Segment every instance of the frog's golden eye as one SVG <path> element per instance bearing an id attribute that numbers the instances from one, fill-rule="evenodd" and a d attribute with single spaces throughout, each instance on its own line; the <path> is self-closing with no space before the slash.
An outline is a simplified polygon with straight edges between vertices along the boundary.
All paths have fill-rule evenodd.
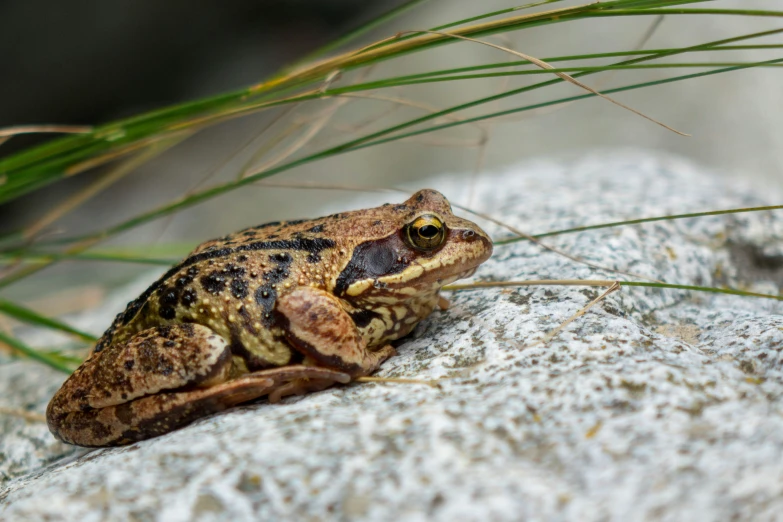
<path id="1" fill-rule="evenodd" d="M 430 251 L 435 249 L 442 245 L 446 236 L 446 227 L 439 217 L 431 214 L 424 214 L 415 219 L 405 227 L 405 238 L 407 243 L 412 247 L 419 250 Z"/>

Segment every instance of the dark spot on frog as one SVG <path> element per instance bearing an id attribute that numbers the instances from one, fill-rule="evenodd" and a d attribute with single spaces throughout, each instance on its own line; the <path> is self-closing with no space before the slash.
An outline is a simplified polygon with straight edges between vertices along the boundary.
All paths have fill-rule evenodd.
<path id="1" fill-rule="evenodd" d="M 128 425 L 132 425 L 134 422 L 134 416 L 132 410 L 132 401 L 127 403 L 121 404 L 115 407 L 114 411 L 116 416 L 123 424 Z"/>
<path id="2" fill-rule="evenodd" d="M 181 276 L 176 280 L 175 285 L 179 288 L 186 286 L 192 282 L 198 274 L 198 269 L 193 266 L 187 270 L 186 274 Z"/>
<path id="3" fill-rule="evenodd" d="M 424 197 L 423 193 L 421 193 L 417 195 L 416 200 L 418 202 L 422 202 L 424 199 Z"/>
<path id="4" fill-rule="evenodd" d="M 101 423 L 90 423 L 91 428 L 90 431 L 93 437 L 97 440 L 105 438 L 109 436 L 111 432 L 110 428 L 108 426 Z"/>
<path id="5" fill-rule="evenodd" d="M 176 346 L 176 342 L 169 340 L 168 340 L 163 343 L 164 348 L 165 347 L 168 348 L 172 348 Z"/>
<path id="6" fill-rule="evenodd" d="M 279 221 L 275 221 L 271 222 L 256 226 L 249 230 L 260 230 L 266 228 L 280 225 L 282 223 Z"/>
<path id="7" fill-rule="evenodd" d="M 176 310 L 172 307 L 163 307 L 159 309 L 159 316 L 164 319 L 167 320 L 173 320 L 176 316 Z"/>
<path id="8" fill-rule="evenodd" d="M 238 299 L 242 299 L 248 296 L 248 282 L 243 279 L 233 279 L 230 285 L 232 295 Z"/>
<path id="9" fill-rule="evenodd" d="M 240 267 L 234 264 L 227 264 L 223 271 L 232 277 L 238 277 L 242 276 L 246 273 L 246 269 L 244 267 Z"/>
<path id="10" fill-rule="evenodd" d="M 276 294 L 275 290 L 270 287 L 270 285 L 265 285 L 258 288 L 255 294 L 255 299 L 258 304 L 263 307 L 266 312 L 270 311 L 273 307 Z"/>
<path id="11" fill-rule="evenodd" d="M 381 220 L 377 220 L 373 222 L 373 226 L 379 226 L 383 223 L 382 222 Z"/>
<path id="12" fill-rule="evenodd" d="M 239 256 L 238 255 L 237 261 L 240 262 L 245 262 L 248 260 L 248 256 L 243 254 Z"/>
<path id="13" fill-rule="evenodd" d="M 108 346 L 110 345 L 113 338 L 111 334 L 113 326 L 107 331 L 99 341 L 94 349 L 95 354 L 96 353 L 100 352 Z"/>
<path id="14" fill-rule="evenodd" d="M 400 205 L 395 205 L 393 208 L 394 210 L 400 212 L 409 210 L 407 206 L 403 204 L 398 204 Z"/>
<path id="15" fill-rule="evenodd" d="M 247 310 L 245 306 L 241 306 L 237 311 L 238 315 L 243 319 L 243 324 L 246 330 L 253 335 L 255 335 L 259 332 L 253 327 L 253 323 L 252 318 L 250 314 Z"/>
<path id="16" fill-rule="evenodd" d="M 124 367 L 127 371 L 131 371 L 134 368 L 135 362 L 134 360 L 128 360 L 124 362 Z"/>
<path id="17" fill-rule="evenodd" d="M 183 336 L 187 338 L 192 338 L 195 334 L 195 330 L 192 324 L 183 324 L 179 327 L 181 331 Z"/>
<path id="18" fill-rule="evenodd" d="M 182 294 L 181 299 L 181 304 L 186 307 L 190 307 L 197 299 L 197 294 L 195 290 L 191 288 L 187 288 Z"/>
<path id="19" fill-rule="evenodd" d="M 174 288 L 163 288 L 159 291 L 162 294 L 160 300 L 161 304 L 168 306 L 177 306 L 179 299 L 178 290 Z"/>
<path id="20" fill-rule="evenodd" d="M 290 264 L 291 260 L 291 258 L 290 254 L 283 252 L 275 254 L 274 254 L 270 256 L 270 260 L 277 263 L 283 264 L 285 263 Z"/>
<path id="21" fill-rule="evenodd" d="M 378 313 L 371 310 L 361 309 L 350 313 L 351 318 L 356 326 L 359 328 L 363 328 L 367 326 L 374 318 L 381 317 Z"/>
<path id="22" fill-rule="evenodd" d="M 218 294 L 222 292 L 226 285 L 225 277 L 218 272 L 213 272 L 205 276 L 200 279 L 203 288 L 208 292 L 212 294 Z"/>
<path id="23" fill-rule="evenodd" d="M 319 224 L 310 228 L 308 231 L 314 233 L 319 233 L 323 231 L 324 230 L 324 226 L 323 224 Z"/>
<path id="24" fill-rule="evenodd" d="M 165 376 L 169 376 L 172 372 L 173 374 L 173 367 L 169 365 L 163 368 L 160 373 Z"/>
<path id="25" fill-rule="evenodd" d="M 288 268 L 292 262 L 292 258 L 290 254 L 282 252 L 268 256 L 270 260 L 278 266 L 262 275 L 266 283 L 258 288 L 255 293 L 255 301 L 263 308 L 264 312 L 261 318 L 262 322 L 265 326 L 270 327 L 274 322 L 274 318 L 272 314 L 277 295 L 275 286 L 289 276 Z"/>

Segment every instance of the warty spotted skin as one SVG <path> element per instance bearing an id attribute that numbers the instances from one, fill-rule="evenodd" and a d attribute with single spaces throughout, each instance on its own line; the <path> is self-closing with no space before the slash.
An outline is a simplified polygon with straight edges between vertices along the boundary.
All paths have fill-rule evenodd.
<path id="1" fill-rule="evenodd" d="M 203 243 L 128 305 L 99 340 L 90 355 L 53 397 L 46 412 L 49 428 L 62 441 L 84 446 L 108 446 L 125 444 L 166 433 L 195 419 L 265 395 L 273 402 L 287 395 L 317 390 L 371 373 L 395 351 L 389 343 L 407 334 L 439 304 L 441 287 L 470 274 L 492 254 L 492 242 L 476 224 L 453 215 L 448 200 L 435 190 L 422 190 L 402 204 L 389 204 L 370 209 L 340 213 L 318 219 L 269 223 Z"/>

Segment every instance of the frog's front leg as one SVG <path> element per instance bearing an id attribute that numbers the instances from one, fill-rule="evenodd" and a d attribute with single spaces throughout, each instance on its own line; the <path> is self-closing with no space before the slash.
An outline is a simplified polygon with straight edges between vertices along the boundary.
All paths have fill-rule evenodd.
<path id="1" fill-rule="evenodd" d="M 378 368 L 381 363 L 396 353 L 392 345 L 386 345 L 375 351 L 368 350 L 366 341 L 362 337 L 350 315 L 343 309 L 337 298 L 323 290 L 311 287 L 299 287 L 278 299 L 276 310 L 285 318 L 284 325 L 286 338 L 293 347 L 321 366 L 349 374 L 354 378 L 370 374 Z"/>

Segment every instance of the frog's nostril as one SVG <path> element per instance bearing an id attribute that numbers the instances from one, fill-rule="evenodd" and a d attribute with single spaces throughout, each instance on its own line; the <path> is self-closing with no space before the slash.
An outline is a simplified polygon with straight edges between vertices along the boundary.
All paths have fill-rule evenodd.
<path id="1" fill-rule="evenodd" d="M 467 240 L 468 239 L 472 238 L 475 234 L 475 232 L 471 230 L 467 230 L 462 232 L 462 238 Z"/>

